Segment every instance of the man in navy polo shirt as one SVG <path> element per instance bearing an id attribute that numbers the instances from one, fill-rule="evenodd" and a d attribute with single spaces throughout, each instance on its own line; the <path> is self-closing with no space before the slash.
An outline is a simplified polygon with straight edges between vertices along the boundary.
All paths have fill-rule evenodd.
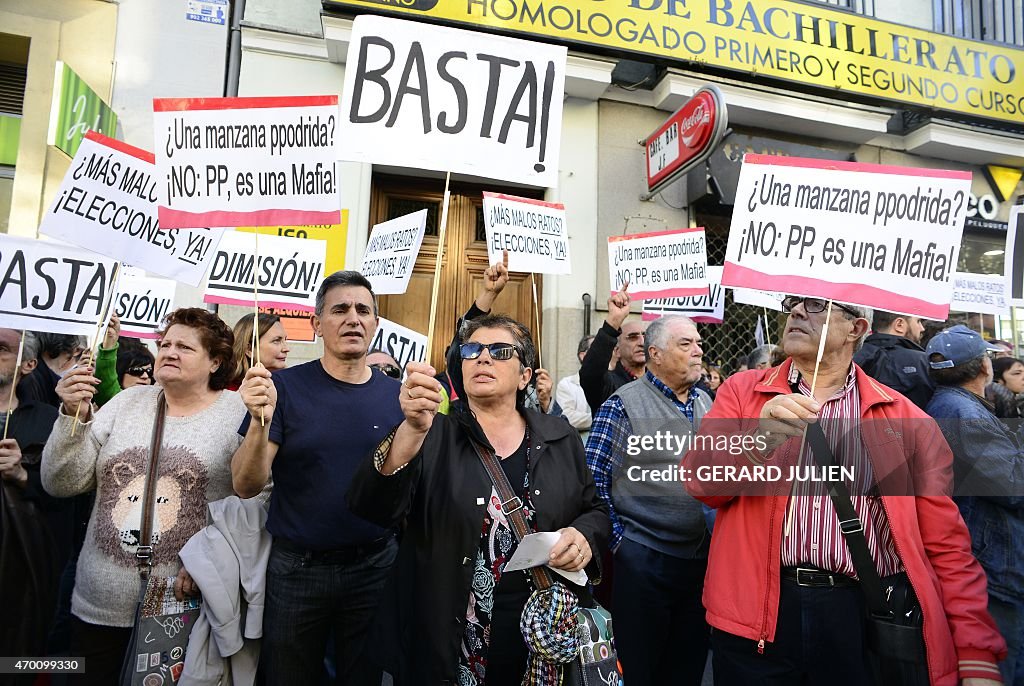
<path id="1" fill-rule="evenodd" d="M 273 484 L 267 528 L 274 538 L 267 573 L 262 656 L 267 685 L 320 683 L 326 644 L 333 631 L 338 683 L 379 686 L 381 677 L 363 658 L 363 639 L 398 549 L 393 534 L 352 514 L 346 505 L 346 493 L 354 470 L 403 418 L 398 399 L 401 382 L 367 366 L 366 355 L 379 321 L 371 283 L 356 271 L 339 271 L 326 278 L 318 290 L 313 326 L 325 345 L 322 358 L 271 374 L 263 367 L 253 367 L 239 390 L 249 411 L 239 431 L 245 438 L 232 460 L 233 486 L 241 498 L 257 495 L 273 475 Z"/>

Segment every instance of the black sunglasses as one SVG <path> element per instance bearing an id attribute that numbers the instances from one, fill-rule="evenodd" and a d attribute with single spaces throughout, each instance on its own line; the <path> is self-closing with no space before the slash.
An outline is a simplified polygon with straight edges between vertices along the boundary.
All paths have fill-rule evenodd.
<path id="1" fill-rule="evenodd" d="M 401 379 L 402 373 L 401 369 L 389 363 L 376 363 L 368 365 L 371 369 L 377 369 L 389 377 L 397 379 Z"/>
<path id="2" fill-rule="evenodd" d="M 136 366 L 130 367 L 126 370 L 126 374 L 140 378 L 144 375 L 153 376 L 153 365 L 147 366 Z"/>
<path id="3" fill-rule="evenodd" d="M 514 354 L 519 354 L 518 350 L 513 344 L 501 342 L 486 344 L 472 342 L 462 344 L 459 349 L 462 360 L 471 360 L 476 359 L 480 356 L 484 349 L 487 349 L 492 360 L 499 361 L 510 360 Z"/>
<path id="4" fill-rule="evenodd" d="M 788 296 L 781 301 L 781 308 L 784 313 L 790 313 L 794 307 L 795 307 L 803 302 L 805 313 L 812 314 L 824 312 L 827 308 L 828 300 L 819 298 L 792 296 Z M 854 317 L 859 318 L 864 315 L 834 301 L 833 305 L 841 309 Z"/>

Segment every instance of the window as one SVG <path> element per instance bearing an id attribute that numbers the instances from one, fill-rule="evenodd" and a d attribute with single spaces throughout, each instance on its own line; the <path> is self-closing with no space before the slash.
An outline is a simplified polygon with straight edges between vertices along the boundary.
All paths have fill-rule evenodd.
<path id="1" fill-rule="evenodd" d="M 935 27 L 936 31 L 977 40 L 1004 43 L 1024 47 L 1024 4 L 1019 0 L 934 0 Z"/>

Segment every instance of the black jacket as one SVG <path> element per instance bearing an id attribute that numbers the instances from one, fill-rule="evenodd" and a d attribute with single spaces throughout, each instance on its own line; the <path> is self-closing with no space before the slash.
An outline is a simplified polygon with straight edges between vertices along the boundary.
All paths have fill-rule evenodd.
<path id="1" fill-rule="evenodd" d="M 926 353 L 920 346 L 904 337 L 890 334 L 874 333 L 866 338 L 862 347 L 854 356 L 854 361 L 872 378 L 904 395 L 923 410 L 933 395 L 935 387 L 928 373 L 929 366 Z"/>
<path id="2" fill-rule="evenodd" d="M 350 508 L 359 515 L 384 526 L 394 526 L 405 520 L 398 558 L 381 601 L 378 616 L 367 642 L 369 656 L 395 677 L 395 684 L 431 685 L 457 681 L 458 650 L 463 631 L 474 566 L 491 483 L 459 417 L 437 415 L 419 454 L 403 469 L 390 477 L 379 474 L 370 456 L 357 470 L 348 492 Z M 553 531 L 573 525 L 590 543 L 593 557 L 586 570 L 592 582 L 600 579 L 600 561 L 611 531 L 607 506 L 597 495 L 592 475 L 586 465 L 582 443 L 565 420 L 528 410 L 524 412 L 533 444 L 529 468 L 531 497 L 536 513 L 536 531 Z"/>
<path id="3" fill-rule="evenodd" d="M 608 365 L 622 329 L 614 329 L 605 321 L 599 330 L 582 362 L 579 374 L 580 384 L 592 412 L 595 416 L 599 408 L 618 388 L 636 379 L 619 362 L 614 370 L 608 371 Z"/>

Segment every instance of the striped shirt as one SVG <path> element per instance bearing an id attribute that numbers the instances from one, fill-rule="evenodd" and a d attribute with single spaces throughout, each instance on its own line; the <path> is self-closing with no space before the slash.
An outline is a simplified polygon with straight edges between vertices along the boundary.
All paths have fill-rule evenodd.
<path id="1" fill-rule="evenodd" d="M 819 422 L 835 456 L 836 464 L 853 467 L 853 482 L 847 481 L 854 509 L 863 526 L 868 548 L 880 576 L 884 577 L 903 571 L 880 496 L 866 495 L 874 486 L 873 470 L 860 436 L 861 416 L 855 369 L 852 365 L 844 386 L 820 407 Z M 781 553 L 783 568 L 809 565 L 855 578 L 857 574 L 825 483 L 812 481 L 794 481 L 783 533 Z M 810 397 L 812 391 L 794 364 L 789 377 L 790 384 L 798 384 L 799 392 Z M 797 466 L 803 468 L 816 465 L 809 443 L 805 444 Z"/>

